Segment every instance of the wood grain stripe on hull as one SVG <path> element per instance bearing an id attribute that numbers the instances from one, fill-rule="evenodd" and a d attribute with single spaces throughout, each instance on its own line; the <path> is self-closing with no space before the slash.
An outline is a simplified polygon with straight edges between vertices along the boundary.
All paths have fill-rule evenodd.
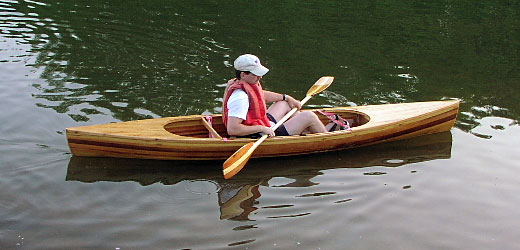
<path id="1" fill-rule="evenodd" d="M 226 146 L 220 145 L 217 147 L 200 147 L 194 150 L 187 145 L 184 147 L 179 146 L 171 147 L 158 147 L 139 145 L 133 145 L 120 143 L 92 141 L 77 139 L 69 139 L 69 146 L 75 155 L 82 156 L 105 156 L 129 158 L 167 159 L 202 159 L 206 160 L 217 159 L 226 159 L 233 152 L 242 146 L 242 144 L 232 145 Z"/>
<path id="2" fill-rule="evenodd" d="M 371 144 L 381 141 L 386 141 L 412 134 L 413 133 L 440 125 L 450 122 L 454 122 L 457 116 L 457 112 L 455 114 L 439 119 L 429 123 L 424 124 L 414 127 L 396 132 L 381 136 L 372 138 L 365 140 L 361 141 L 357 141 L 351 144 L 354 147 Z M 449 127 L 452 128 L 451 124 Z M 441 130 L 437 132 L 442 132 Z"/>
<path id="3" fill-rule="evenodd" d="M 266 145 L 258 149 L 257 155 L 253 155 L 252 157 L 268 157 L 287 156 L 322 152 L 366 146 L 373 144 L 414 137 L 416 136 L 447 131 L 452 128 L 457 116 L 457 110 L 451 110 L 444 113 L 424 119 L 425 120 L 433 120 L 427 123 L 408 128 L 391 133 L 379 136 L 373 136 L 369 133 L 363 135 L 359 134 L 337 140 L 331 139 L 335 143 L 323 143 L 328 146 L 317 148 L 308 147 L 312 144 L 302 143 L 295 144 L 284 148 L 290 148 L 292 151 L 274 153 L 272 149 L 268 149 L 268 147 L 273 145 Z M 358 139 L 361 137 L 368 137 L 368 139 Z M 313 146 L 319 142 L 314 142 Z M 453 114 L 449 113 L 456 112 Z"/>

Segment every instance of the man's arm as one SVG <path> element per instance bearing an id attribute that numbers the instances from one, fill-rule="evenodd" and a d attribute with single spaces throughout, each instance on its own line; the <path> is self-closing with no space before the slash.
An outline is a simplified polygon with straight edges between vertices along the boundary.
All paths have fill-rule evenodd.
<path id="1" fill-rule="evenodd" d="M 243 136 L 260 132 L 260 133 L 267 134 L 271 136 L 275 136 L 274 131 L 270 128 L 265 126 L 259 125 L 245 125 L 242 123 L 244 120 L 236 117 L 230 116 L 228 117 L 227 128 L 227 133 L 231 136 Z"/>
<path id="2" fill-rule="evenodd" d="M 264 90 L 264 96 L 267 104 L 268 103 L 279 101 L 283 101 L 283 94 L 278 93 L 270 91 Z M 285 95 L 285 102 L 286 100 L 291 108 L 298 107 L 296 108 L 301 109 L 301 102 L 288 95 Z"/>

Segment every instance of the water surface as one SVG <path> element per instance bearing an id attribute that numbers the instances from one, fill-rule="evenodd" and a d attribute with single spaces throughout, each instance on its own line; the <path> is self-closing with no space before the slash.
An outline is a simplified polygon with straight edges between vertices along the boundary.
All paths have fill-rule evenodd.
<path id="1" fill-rule="evenodd" d="M 30 1 L 0 0 L 0 249 L 66 249 L 77 248 L 122 249 L 360 249 L 519 249 L 519 188 L 517 184 L 519 127 L 520 5 L 515 1 L 439 1 L 428 3 L 394 1 L 363 3 L 336 1 L 321 2 L 265 1 L 256 3 L 156 1 L 133 3 L 113 1 Z M 229 181 L 221 177 L 221 162 L 156 161 L 73 157 L 69 152 L 64 132 L 66 127 L 159 117 L 221 112 L 221 99 L 226 81 L 233 75 L 232 62 L 241 53 L 255 53 L 271 71 L 262 80 L 267 89 L 303 98 L 308 88 L 322 75 L 335 75 L 334 85 L 310 101 L 308 107 L 324 107 L 455 99 L 462 101 L 457 123 L 450 132 L 368 147 L 322 154 L 251 161 L 241 173 Z"/>

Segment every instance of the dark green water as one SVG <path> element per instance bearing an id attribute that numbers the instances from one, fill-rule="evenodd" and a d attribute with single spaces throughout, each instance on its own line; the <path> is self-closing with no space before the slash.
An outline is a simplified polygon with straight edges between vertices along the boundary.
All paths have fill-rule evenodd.
<path id="1" fill-rule="evenodd" d="M 520 1 L 368 1 L 273 1 L 251 2 L 213 1 L 28 1 L 0 0 L 0 218 L 0 249 L 65 249 L 76 248 L 125 249 L 226 249 L 338 249 L 349 246 L 355 249 L 517 249 L 520 235 L 516 222 L 520 219 L 517 176 L 520 157 L 516 145 L 520 138 Z M 270 70 L 263 80 L 267 89 L 303 98 L 308 88 L 322 75 L 336 76 L 330 89 L 309 101 L 309 108 L 454 99 L 462 100 L 461 109 L 455 128 L 449 133 L 361 149 L 301 157 L 252 161 L 236 180 L 225 182 L 220 175 L 221 162 L 197 163 L 76 158 L 69 154 L 64 133 L 65 127 L 157 117 L 220 112 L 221 99 L 226 82 L 233 74 L 232 61 L 242 53 L 255 53 Z M 241 191 L 248 195 L 230 210 L 226 201 Z"/>

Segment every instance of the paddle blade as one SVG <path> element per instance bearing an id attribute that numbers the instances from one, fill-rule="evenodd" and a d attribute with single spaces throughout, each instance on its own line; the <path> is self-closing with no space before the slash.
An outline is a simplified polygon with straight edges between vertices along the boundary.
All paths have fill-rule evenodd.
<path id="1" fill-rule="evenodd" d="M 224 162 L 223 167 L 223 171 L 224 177 L 225 179 L 229 179 L 239 172 L 245 165 L 254 151 L 255 150 L 251 147 L 255 144 L 252 142 L 249 143 L 243 146 L 232 155 Z"/>
<path id="2" fill-rule="evenodd" d="M 334 79 L 334 77 L 328 76 L 324 76 L 317 80 L 313 86 L 309 89 L 306 95 L 308 96 L 312 96 L 321 92 L 330 86 Z"/>

